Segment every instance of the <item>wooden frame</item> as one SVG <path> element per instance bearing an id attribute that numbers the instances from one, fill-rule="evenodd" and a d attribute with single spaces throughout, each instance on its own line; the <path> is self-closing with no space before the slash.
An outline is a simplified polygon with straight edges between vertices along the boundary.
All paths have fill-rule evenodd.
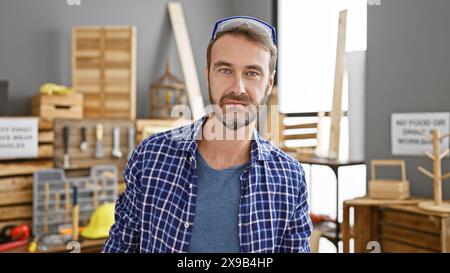
<path id="1" fill-rule="evenodd" d="M 84 94 L 84 117 L 89 118 L 123 118 L 132 120 L 136 118 L 136 28 L 131 26 L 92 26 L 90 27 L 74 27 L 72 30 L 72 84 L 76 91 Z"/>

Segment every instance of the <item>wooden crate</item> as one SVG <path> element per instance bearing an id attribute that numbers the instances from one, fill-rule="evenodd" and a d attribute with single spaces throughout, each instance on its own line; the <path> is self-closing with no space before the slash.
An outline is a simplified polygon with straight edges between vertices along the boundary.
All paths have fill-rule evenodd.
<path id="1" fill-rule="evenodd" d="M 129 26 L 107 26 L 103 27 L 99 26 L 93 26 L 91 27 L 75 27 L 72 31 L 72 84 L 76 91 L 84 94 L 84 117 L 89 118 L 116 118 L 135 119 L 136 115 L 136 31 L 135 27 Z"/>
<path id="2" fill-rule="evenodd" d="M 76 119 L 83 119 L 83 94 L 73 93 L 75 94 L 61 95 L 52 95 L 36 94 L 32 99 L 32 114 L 46 119 L 49 121 L 53 121 L 55 118 Z"/>
<path id="3" fill-rule="evenodd" d="M 367 245 L 370 241 L 380 242 L 381 252 L 399 252 L 418 253 L 441 252 L 447 253 L 450 252 L 450 214 L 440 213 L 428 212 L 417 207 L 417 203 L 424 200 L 413 199 L 404 201 L 415 204 L 402 204 L 400 199 L 397 205 L 393 203 L 389 204 L 378 201 L 380 203 L 363 203 L 351 200 L 344 202 L 344 217 L 343 230 L 344 252 L 349 252 L 349 234 L 353 232 L 354 248 L 354 252 L 368 252 Z M 349 214 L 349 208 L 354 207 L 354 225 L 350 233 Z"/>
<path id="4" fill-rule="evenodd" d="M 31 159 L 9 159 L 0 161 L 0 229 L 6 226 L 24 224 L 31 226 L 32 206 L 32 177 L 34 172 L 38 170 L 53 167 L 53 143 L 54 137 L 53 133 L 52 122 L 47 120 L 39 119 L 39 158 Z"/>

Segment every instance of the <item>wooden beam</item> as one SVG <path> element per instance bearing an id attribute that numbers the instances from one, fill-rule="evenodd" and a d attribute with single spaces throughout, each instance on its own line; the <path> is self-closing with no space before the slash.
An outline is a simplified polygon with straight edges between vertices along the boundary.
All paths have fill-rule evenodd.
<path id="1" fill-rule="evenodd" d="M 10 176 L 17 175 L 30 175 L 34 173 L 36 171 L 45 168 L 52 168 L 53 166 L 53 161 L 49 160 L 41 160 L 43 161 L 22 162 L 4 163 L 0 163 L 0 177 Z"/>
<path id="2" fill-rule="evenodd" d="M 21 205 L 23 206 L 0 207 L 0 220 L 8 220 L 19 219 L 28 218 L 32 216 L 32 206 L 30 205 Z"/>
<path id="3" fill-rule="evenodd" d="M 8 192 L 0 192 L 0 205 L 7 205 L 22 204 L 31 203 L 33 194 L 32 190 L 24 190 L 26 191 Z"/>
<path id="4" fill-rule="evenodd" d="M 196 67 L 188 34 L 181 4 L 177 2 L 169 2 L 168 7 L 170 19 L 174 34 L 178 52 L 186 85 L 191 110 L 194 120 L 201 118 L 205 113 L 203 101 Z"/>
<path id="5" fill-rule="evenodd" d="M 342 10 L 344 11 L 340 11 L 339 18 L 338 37 L 336 58 L 335 73 L 334 85 L 333 94 L 333 101 L 331 115 L 331 126 L 330 135 L 329 150 L 328 155 L 330 158 L 337 159 L 339 158 L 340 128 L 341 119 L 342 115 L 342 95 L 343 83 L 345 67 L 345 42 L 346 38 L 347 16 L 347 10 Z"/>
<path id="6" fill-rule="evenodd" d="M 0 178 L 0 192 L 19 191 L 27 190 L 31 190 L 32 188 L 32 183 L 33 179 L 32 176 L 20 176 L 18 177 L 14 177 Z"/>

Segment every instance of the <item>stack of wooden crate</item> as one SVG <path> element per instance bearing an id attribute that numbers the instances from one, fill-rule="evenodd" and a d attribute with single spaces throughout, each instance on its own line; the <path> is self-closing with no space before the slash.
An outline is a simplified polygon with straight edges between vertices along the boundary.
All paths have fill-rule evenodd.
<path id="1" fill-rule="evenodd" d="M 344 211 L 342 231 L 344 252 L 349 252 L 350 248 L 350 238 L 354 238 L 354 252 L 365 252 L 374 251 L 368 246 L 372 246 L 378 242 L 382 253 L 394 252 L 419 253 L 436 252 L 442 252 L 446 253 L 450 252 L 450 214 L 446 213 L 431 212 L 420 209 L 417 204 L 423 200 L 418 199 L 396 200 L 379 200 L 367 198 L 359 198 L 352 200 L 344 201 Z M 350 227 L 350 208 L 354 208 L 354 225 Z"/>
<path id="2" fill-rule="evenodd" d="M 32 113 L 34 116 L 38 116 L 50 122 L 56 118 L 77 119 L 83 119 L 83 95 L 78 93 L 73 94 L 61 95 L 52 95 L 36 94 L 32 99 Z"/>
<path id="3" fill-rule="evenodd" d="M 84 117 L 91 118 L 124 118 L 133 120 L 136 116 L 136 31 L 135 27 L 128 26 L 122 27 L 107 27 L 94 26 L 90 27 L 75 27 L 72 31 L 72 84 L 75 89 L 84 95 Z"/>
<path id="4" fill-rule="evenodd" d="M 39 147 L 38 158 L 32 159 L 13 159 L 0 161 L 0 229 L 8 225 L 28 224 L 31 228 L 32 206 L 32 187 L 33 173 L 40 169 L 53 167 L 53 143 L 54 137 L 53 130 L 53 126 L 51 122 L 40 119 L 39 124 Z"/>

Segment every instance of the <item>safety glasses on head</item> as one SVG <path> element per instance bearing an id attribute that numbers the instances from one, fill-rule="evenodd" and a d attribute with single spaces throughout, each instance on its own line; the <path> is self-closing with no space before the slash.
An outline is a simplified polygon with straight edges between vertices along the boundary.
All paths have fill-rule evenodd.
<path id="1" fill-rule="evenodd" d="M 245 25 L 251 28 L 253 27 L 262 30 L 269 36 L 276 46 L 276 31 L 274 27 L 267 23 L 257 18 L 252 17 L 248 16 L 234 16 L 226 18 L 220 20 L 215 23 L 211 38 L 211 39 L 215 39 L 218 33 L 229 30 L 242 25 Z"/>

